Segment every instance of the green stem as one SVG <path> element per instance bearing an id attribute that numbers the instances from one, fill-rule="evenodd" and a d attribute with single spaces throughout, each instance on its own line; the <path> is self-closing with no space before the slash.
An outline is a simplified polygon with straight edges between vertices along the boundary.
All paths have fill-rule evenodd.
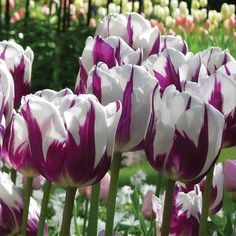
<path id="1" fill-rule="evenodd" d="M 11 179 L 14 184 L 16 184 L 16 178 L 17 174 L 16 170 L 12 168 L 11 171 Z"/>
<path id="2" fill-rule="evenodd" d="M 167 179 L 167 184 L 165 197 L 164 210 L 163 215 L 163 219 L 161 231 L 161 236 L 168 236 L 169 234 L 169 228 L 171 215 L 172 205 L 173 198 L 173 194 L 175 183 L 175 181 L 171 179 Z"/>
<path id="3" fill-rule="evenodd" d="M 118 183 L 119 172 L 120 168 L 121 158 L 121 152 L 116 152 L 114 155 L 111 167 L 111 178 L 110 182 L 108 199 L 107 204 L 106 223 L 105 232 L 105 236 L 112 236 L 114 220 L 115 208 L 116 203 L 116 199 Z"/>
<path id="4" fill-rule="evenodd" d="M 30 199 L 32 192 L 33 177 L 27 177 L 27 181 L 25 190 L 24 203 L 23 215 L 22 219 L 21 232 L 21 236 L 26 236 L 27 230 L 28 214 L 30 202 Z"/>
<path id="5" fill-rule="evenodd" d="M 88 225 L 88 236 L 92 236 L 97 235 L 97 231 L 98 217 L 99 204 L 100 196 L 100 182 L 94 185 L 93 185 L 92 189 L 92 193 L 90 209 Z"/>
<path id="6" fill-rule="evenodd" d="M 77 223 L 77 215 L 78 217 L 77 208 L 77 203 L 75 198 L 74 205 L 73 216 L 74 222 L 75 232 L 76 236 L 80 236 L 80 231 L 79 227 Z"/>
<path id="7" fill-rule="evenodd" d="M 41 206 L 41 210 L 39 224 L 37 235 L 38 236 L 43 236 L 44 234 L 44 230 L 45 220 L 47 215 L 48 207 L 49 198 L 51 189 L 51 184 L 52 186 L 51 182 L 47 181 L 46 182 L 44 186 L 44 193 Z"/>
<path id="8" fill-rule="evenodd" d="M 207 173 L 206 181 L 206 185 L 205 185 L 203 197 L 202 210 L 200 222 L 199 236 L 203 236 L 207 235 L 207 221 L 209 209 L 210 200 L 212 185 L 212 181 L 213 177 L 214 165 L 210 170 L 208 174 Z"/>
<path id="9" fill-rule="evenodd" d="M 156 192 L 155 193 L 156 197 L 159 197 L 161 189 L 162 181 L 162 175 L 159 171 L 157 174 L 156 188 Z"/>
<path id="10" fill-rule="evenodd" d="M 89 200 L 90 199 L 86 198 L 85 211 L 84 221 L 83 228 L 83 234 L 81 235 L 85 236 L 86 234 L 86 225 L 87 221 L 88 211 Z"/>
<path id="11" fill-rule="evenodd" d="M 63 215 L 62 225 L 61 228 L 60 236 L 63 236 L 70 235 L 70 228 L 72 215 L 73 213 L 74 201 L 77 188 L 71 187 L 67 187 L 66 192 L 66 196 L 64 208 Z"/>

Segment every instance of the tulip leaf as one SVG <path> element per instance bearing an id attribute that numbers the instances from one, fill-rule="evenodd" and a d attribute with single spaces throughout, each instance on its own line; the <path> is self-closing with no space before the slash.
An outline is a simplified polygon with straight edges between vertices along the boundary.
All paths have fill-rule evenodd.
<path id="1" fill-rule="evenodd" d="M 155 220 L 152 220 L 150 223 L 150 225 L 147 233 L 146 236 L 151 236 L 155 235 L 154 231 L 155 233 L 154 229 L 155 231 Z"/>
<path id="2" fill-rule="evenodd" d="M 135 217 L 138 219 L 141 227 L 142 232 L 145 236 L 147 233 L 147 228 L 143 217 L 140 212 L 140 209 L 139 196 L 136 188 L 135 188 L 132 195 L 131 196 L 132 204 Z"/>
<path id="3" fill-rule="evenodd" d="M 228 214 L 227 217 L 227 219 L 224 230 L 224 235 L 230 236 L 234 234 L 233 233 L 232 220 L 230 214 Z"/>

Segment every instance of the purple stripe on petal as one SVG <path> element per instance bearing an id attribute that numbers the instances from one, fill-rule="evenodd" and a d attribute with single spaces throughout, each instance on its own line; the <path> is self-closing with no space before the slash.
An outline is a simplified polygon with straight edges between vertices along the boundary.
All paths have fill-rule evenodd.
<path id="1" fill-rule="evenodd" d="M 166 75 L 162 76 L 159 72 L 155 71 L 154 72 L 155 77 L 156 77 L 159 82 L 161 88 L 161 92 L 162 92 L 166 89 L 165 88 L 172 84 L 175 85 L 175 86 L 178 91 L 182 91 L 181 85 L 180 83 L 180 79 L 178 74 L 175 70 L 174 66 L 172 63 L 169 55 L 167 55 L 166 60 L 166 64 L 164 68 Z"/>
<path id="2" fill-rule="evenodd" d="M 223 137 L 223 146 L 226 147 L 230 147 L 235 145 L 236 143 L 236 109 L 234 109 L 225 119 L 225 125 Z"/>
<path id="3" fill-rule="evenodd" d="M 120 145 L 124 145 L 129 142 L 130 136 L 131 117 L 132 111 L 132 102 L 133 84 L 134 68 L 132 67 L 130 78 L 126 85 L 126 87 L 124 91 L 122 103 L 122 112 L 118 126 L 116 136 L 116 142 Z"/>
<path id="4" fill-rule="evenodd" d="M 231 74 L 231 73 L 226 64 L 225 63 L 224 67 L 227 75 L 230 76 Z"/>
<path id="5" fill-rule="evenodd" d="M 110 68 L 114 67 L 116 65 L 115 56 L 115 52 L 113 48 L 100 37 L 98 35 L 95 40 L 94 48 L 93 49 L 93 56 L 94 64 L 96 64 L 99 62 L 104 62 Z"/>
<path id="6" fill-rule="evenodd" d="M 131 18 L 131 14 L 129 14 L 128 21 L 127 20 L 127 25 L 126 30 L 127 28 L 128 42 L 129 46 L 132 47 L 133 45 L 133 32 L 134 34 L 133 29 L 131 22 L 132 21 Z"/>
<path id="7" fill-rule="evenodd" d="M 82 63 L 80 63 L 80 69 L 79 74 L 80 80 L 78 85 L 77 85 L 75 93 L 78 95 L 81 94 L 85 94 L 87 89 L 87 80 L 88 76 L 86 71 Z"/>
<path id="8" fill-rule="evenodd" d="M 118 65 L 121 65 L 121 55 L 120 48 L 121 50 L 120 45 L 120 39 L 117 48 L 116 46 L 115 53 L 115 57 L 117 61 Z"/>
<path id="9" fill-rule="evenodd" d="M 192 97 L 190 96 L 187 103 L 185 110 L 189 110 L 191 107 L 191 103 Z"/>
<path id="10" fill-rule="evenodd" d="M 92 86 L 93 94 L 98 98 L 99 102 L 102 102 L 102 98 L 101 83 L 101 79 L 97 72 L 97 67 L 96 67 L 92 76 Z"/>
<path id="11" fill-rule="evenodd" d="M 192 82 L 196 82 L 197 84 L 198 80 L 201 67 L 201 60 L 199 55 L 198 60 L 199 58 L 198 64 L 199 62 L 198 67 L 195 72 L 196 73 L 192 76 L 191 80 Z"/>
<path id="12" fill-rule="evenodd" d="M 202 169 L 206 161 L 208 150 L 209 141 L 208 140 L 208 120 L 207 109 L 205 105 L 203 125 L 199 134 L 197 147 L 194 143 L 187 135 L 185 132 L 181 133 L 176 129 L 174 138 L 174 142 L 166 163 L 166 171 L 172 173 L 174 169 L 178 174 L 177 178 L 188 180 L 191 180 L 198 176 Z"/>
<path id="13" fill-rule="evenodd" d="M 16 106 L 20 103 L 21 97 L 25 95 L 29 92 L 30 88 L 30 84 L 29 80 L 25 80 L 24 76 L 25 72 L 25 65 L 23 55 L 22 58 L 20 62 L 17 66 L 14 66 L 14 69 L 10 71 L 14 80 L 15 90 L 15 100 L 14 105 Z"/>
<path id="14" fill-rule="evenodd" d="M 186 42 L 183 40 L 183 46 L 181 51 L 185 56 L 187 54 L 188 50 Z"/>
<path id="15" fill-rule="evenodd" d="M 221 112 L 222 112 L 223 106 L 223 97 L 221 91 L 221 83 L 216 81 L 218 80 L 215 78 L 214 84 L 214 88 L 211 94 L 211 97 L 209 101 L 208 102 L 218 110 Z"/>
<path id="16" fill-rule="evenodd" d="M 7 44 L 0 55 L 0 59 L 5 60 L 5 56 L 7 47 L 8 46 Z"/>
<path id="17" fill-rule="evenodd" d="M 160 34 L 159 32 L 158 36 L 155 41 L 152 48 L 150 54 L 149 52 L 149 56 L 153 54 L 158 54 L 160 50 Z"/>

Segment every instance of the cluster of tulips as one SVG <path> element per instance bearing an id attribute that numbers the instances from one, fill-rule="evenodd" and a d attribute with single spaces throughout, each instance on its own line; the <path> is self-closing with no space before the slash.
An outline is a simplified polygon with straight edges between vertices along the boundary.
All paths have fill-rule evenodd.
<path id="1" fill-rule="evenodd" d="M 150 22 L 137 13 L 110 14 L 99 23 L 94 37 L 88 37 L 80 61 L 80 69 L 77 79 L 74 93 L 68 88 L 57 91 L 46 89 L 29 94 L 33 53 L 29 47 L 25 50 L 14 42 L 6 41 L 0 42 L 1 122 L 1 154 L 4 165 L 22 174 L 26 179 L 24 199 L 6 173 L 1 173 L 0 189 L 1 218 L 0 231 L 2 236 L 20 232 L 22 236 L 27 235 L 47 235 L 47 227 L 45 221 L 49 196 L 52 183 L 66 188 L 66 196 L 60 235 L 70 235 L 70 226 L 76 189 L 92 185 L 88 235 L 93 236 L 97 235 L 97 226 L 99 205 L 100 181 L 110 169 L 111 177 L 107 203 L 106 226 L 101 235 L 112 236 L 118 180 L 122 153 L 144 149 L 148 160 L 154 169 L 167 178 L 166 191 L 159 199 L 152 194 L 148 194 L 148 204 L 152 204 L 150 216 L 156 219 L 156 234 L 164 236 L 171 235 L 206 235 L 208 214 L 214 214 L 221 208 L 223 195 L 223 170 L 222 164 L 215 165 L 222 147 L 230 147 L 236 145 L 236 70 L 236 62 L 229 51 L 218 48 L 210 48 L 196 54 L 189 52 L 186 42 L 179 36 L 161 35 L 157 27 L 152 27 Z M 46 180 L 40 214 L 32 198 L 33 179 L 38 176 L 43 176 Z"/>

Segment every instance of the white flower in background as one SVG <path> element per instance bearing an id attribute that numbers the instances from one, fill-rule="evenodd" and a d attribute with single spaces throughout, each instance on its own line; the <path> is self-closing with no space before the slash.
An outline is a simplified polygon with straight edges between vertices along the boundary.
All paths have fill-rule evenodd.
<path id="1" fill-rule="evenodd" d="M 177 8 L 178 8 L 178 0 L 171 0 L 170 5 L 171 9 L 173 10 Z"/>
<path id="2" fill-rule="evenodd" d="M 132 195 L 133 191 L 130 186 L 126 186 L 122 187 L 122 188 L 118 190 L 117 197 L 117 205 L 120 207 L 122 207 L 127 204 L 131 204 L 132 202 L 131 197 L 131 193 Z"/>
<path id="3" fill-rule="evenodd" d="M 132 175 L 130 179 L 131 185 L 136 186 L 143 184 L 145 181 L 147 176 L 145 172 L 141 169 L 139 169 L 133 176 Z"/>
<path id="4" fill-rule="evenodd" d="M 208 3 L 208 1 L 206 0 L 199 0 L 200 6 L 202 7 L 206 7 Z"/>

